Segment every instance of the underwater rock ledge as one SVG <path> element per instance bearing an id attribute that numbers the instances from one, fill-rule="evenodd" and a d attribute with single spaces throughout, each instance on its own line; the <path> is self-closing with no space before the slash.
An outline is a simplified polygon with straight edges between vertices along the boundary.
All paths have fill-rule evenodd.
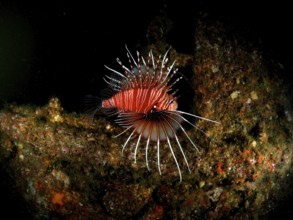
<path id="1" fill-rule="evenodd" d="M 195 36 L 195 52 L 191 56 L 195 62 L 183 64 L 179 62 L 179 66 L 190 65 L 193 71 L 191 82 L 195 93 L 192 108 L 201 116 L 219 121 L 221 125 L 210 124 L 203 121 L 196 121 L 195 125 L 204 130 L 208 137 L 193 129 L 186 131 L 199 147 L 201 154 L 197 154 L 187 140 L 183 140 L 182 145 L 190 162 L 191 174 L 189 174 L 178 149 L 176 153 L 183 172 L 183 182 L 179 182 L 178 173 L 171 154 L 166 146 L 162 146 L 162 177 L 157 173 L 155 149 L 150 149 L 150 161 L 151 173 L 147 170 L 144 159 L 144 143 L 139 151 L 137 163 L 134 163 L 133 153 L 135 142 L 121 156 L 121 148 L 128 136 L 113 137 L 124 130 L 105 118 L 97 117 L 91 125 L 84 119 L 84 115 L 64 112 L 58 98 L 51 98 L 48 105 L 42 107 L 11 105 L 0 111 L 0 162 L 7 169 L 14 180 L 17 191 L 26 201 L 34 218 L 48 219 L 62 217 L 81 219 L 114 219 L 118 218 L 157 219 L 168 217 L 176 219 L 216 219 L 226 217 L 230 219 L 264 216 L 277 205 L 278 201 L 284 198 L 292 183 L 292 124 L 289 117 L 292 113 L 285 92 L 286 84 L 277 78 L 277 74 L 265 66 L 261 53 L 256 49 L 247 47 L 230 38 L 222 24 L 200 20 L 197 24 Z"/>

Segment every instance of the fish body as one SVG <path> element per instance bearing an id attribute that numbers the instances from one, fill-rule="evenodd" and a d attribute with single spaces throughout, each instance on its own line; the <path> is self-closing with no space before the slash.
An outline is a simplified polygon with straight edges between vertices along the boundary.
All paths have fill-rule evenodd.
<path id="1" fill-rule="evenodd" d="M 159 172 L 161 175 L 160 160 L 160 147 L 161 143 L 167 143 L 177 167 L 180 179 L 182 182 L 182 176 L 181 169 L 176 157 L 170 140 L 174 138 L 190 173 L 190 168 L 182 146 L 177 135 L 178 130 L 182 131 L 193 146 L 198 152 L 198 148 L 188 135 L 182 125 L 185 122 L 198 129 L 198 128 L 185 118 L 185 115 L 216 123 L 218 122 L 206 118 L 178 110 L 177 94 L 177 90 L 173 91 L 173 87 L 182 77 L 177 77 L 177 70 L 175 67 L 176 61 L 171 62 L 168 66 L 169 61 L 167 56 L 170 49 L 162 56 L 155 60 L 151 50 L 146 61 L 137 51 L 137 58 L 135 59 L 126 46 L 129 67 L 124 66 L 117 57 L 117 61 L 123 71 L 118 71 L 106 66 L 105 67 L 113 73 L 110 76 L 106 75 L 103 80 L 110 86 L 107 90 L 108 98 L 96 98 L 97 102 L 93 102 L 91 97 L 87 101 L 89 111 L 89 118 L 93 118 L 98 111 L 110 116 L 116 116 L 115 122 L 126 129 L 117 136 L 124 134 L 127 131 L 131 131 L 122 148 L 122 153 L 132 137 L 137 137 L 134 155 L 134 159 L 136 163 L 137 151 L 142 139 L 146 140 L 145 150 L 146 154 L 146 164 L 149 171 L 148 156 L 148 150 L 151 145 L 156 145 L 157 149 L 157 163 Z"/>

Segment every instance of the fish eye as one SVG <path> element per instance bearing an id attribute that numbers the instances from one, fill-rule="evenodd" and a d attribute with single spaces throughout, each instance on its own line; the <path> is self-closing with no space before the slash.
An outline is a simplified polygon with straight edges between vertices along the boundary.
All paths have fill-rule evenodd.
<path id="1" fill-rule="evenodd" d="M 171 99 L 169 103 L 170 105 L 174 103 L 174 99 Z"/>
<path id="2" fill-rule="evenodd" d="M 153 113 L 157 111 L 157 104 L 154 104 L 151 110 L 150 109 L 150 113 Z"/>

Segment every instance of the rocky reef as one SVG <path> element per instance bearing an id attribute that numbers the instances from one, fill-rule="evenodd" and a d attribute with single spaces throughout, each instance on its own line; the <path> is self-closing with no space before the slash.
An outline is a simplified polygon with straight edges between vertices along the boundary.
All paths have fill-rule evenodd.
<path id="1" fill-rule="evenodd" d="M 171 48 L 171 58 L 177 58 L 180 73 L 189 83 L 191 96 L 180 89 L 182 103 L 187 97 L 192 97 L 189 107 L 189 112 L 218 121 L 220 125 L 199 120 L 193 121 L 205 134 L 193 128 L 187 130 L 190 137 L 196 142 L 200 152 L 197 153 L 183 134 L 179 133 L 179 137 L 190 164 L 191 174 L 187 169 L 178 149 L 174 149 L 183 171 L 183 182 L 179 181 L 177 169 L 167 145 L 161 148 L 162 177 L 157 171 L 156 148 L 150 149 L 149 157 L 150 173 L 145 166 L 144 141 L 139 150 L 137 163 L 134 163 L 134 148 L 137 141 L 133 141 L 121 156 L 121 148 L 129 134 L 114 137 L 124 130 L 103 116 L 96 117 L 92 124 L 88 122 L 83 114 L 69 113 L 63 110 L 59 100 L 55 97 L 51 98 L 47 106 L 22 106 L 15 104 L 10 104 L 0 110 L 0 157 L 1 165 L 10 175 L 17 193 L 22 197 L 31 215 L 36 219 L 66 218 L 71 219 L 215 219 L 223 218 L 238 219 L 256 218 L 264 216 L 277 206 L 279 201 L 285 198 L 286 194 L 292 193 L 292 158 L 293 154 L 292 129 L 292 107 L 288 95 L 289 84 L 278 77 L 279 68 L 268 62 L 259 49 L 238 39 L 221 22 L 212 22 L 203 16 L 196 23 L 193 54 L 182 54 Z M 166 18 L 158 17 L 150 26 L 148 31 L 149 45 L 146 49 L 152 48 L 157 54 L 169 47 L 163 36 L 156 36 L 157 30 L 163 24 L 171 29 L 172 25 Z"/>

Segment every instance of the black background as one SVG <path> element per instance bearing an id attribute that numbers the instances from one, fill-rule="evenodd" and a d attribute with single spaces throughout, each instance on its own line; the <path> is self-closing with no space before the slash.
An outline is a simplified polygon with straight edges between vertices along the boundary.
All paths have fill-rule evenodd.
<path id="1" fill-rule="evenodd" d="M 129 1 L 105 1 L 101 2 L 89 1 L 76 2 L 70 1 L 0 1 L 0 10 L 4 8 L 20 16 L 32 30 L 33 42 L 28 79 L 25 85 L 6 99 L 2 96 L 0 100 L 45 104 L 51 96 L 58 96 L 67 111 L 82 111 L 83 97 L 88 94 L 96 93 L 107 85 L 102 82 L 102 77 L 109 72 L 104 68 L 104 64 L 111 66 L 116 66 L 116 57 L 125 58 L 125 43 L 133 51 L 140 48 L 136 46 L 146 44 L 146 29 L 155 16 L 166 13 L 169 18 L 174 21 L 175 35 L 172 42 L 175 49 L 184 51 L 185 48 L 192 48 L 194 44 L 192 34 L 194 21 L 200 11 L 210 13 L 216 20 L 218 18 L 246 34 L 245 39 L 263 47 L 263 52 L 268 54 L 281 63 L 287 68 L 292 70 L 292 52 L 293 46 L 292 39 L 293 35 L 290 31 L 292 27 L 292 14 L 289 5 L 279 2 L 258 2 L 250 0 L 242 1 L 183 1 L 177 2 L 160 0 L 160 1 L 151 0 L 133 3 Z"/>

